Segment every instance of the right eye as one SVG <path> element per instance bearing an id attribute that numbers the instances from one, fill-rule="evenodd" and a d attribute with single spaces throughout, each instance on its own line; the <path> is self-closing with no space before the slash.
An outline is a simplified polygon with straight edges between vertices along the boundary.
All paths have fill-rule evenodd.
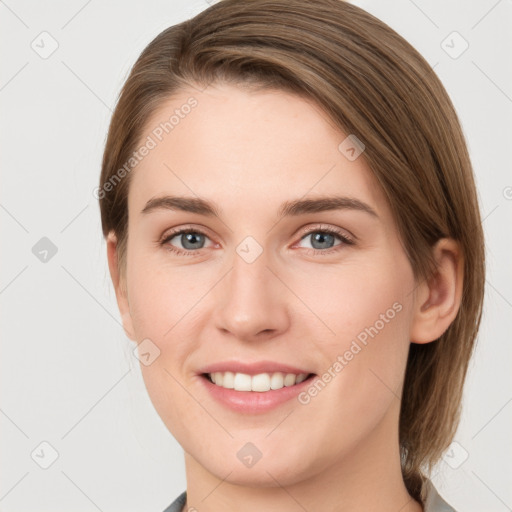
<path id="1" fill-rule="evenodd" d="M 205 239 L 209 239 L 206 234 L 197 229 L 185 228 L 173 231 L 164 237 L 160 244 L 167 249 L 180 255 L 195 255 L 199 249 L 204 248 Z M 182 245 L 182 247 L 175 247 L 174 243 L 178 243 Z M 176 239 L 176 242 L 172 243 L 170 242 Z"/>

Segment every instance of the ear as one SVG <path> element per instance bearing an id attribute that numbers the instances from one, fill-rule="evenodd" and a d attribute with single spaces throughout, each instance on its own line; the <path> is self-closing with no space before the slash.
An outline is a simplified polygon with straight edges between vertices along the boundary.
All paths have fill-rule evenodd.
<path id="1" fill-rule="evenodd" d="M 464 273 L 463 257 L 458 244 L 454 239 L 443 238 L 436 243 L 433 249 L 433 253 L 437 266 L 437 270 L 432 277 L 420 283 L 416 290 L 414 304 L 414 312 L 410 332 L 410 342 L 422 344 L 435 341 L 446 331 L 457 315 L 461 302 Z"/>
<path id="2" fill-rule="evenodd" d="M 107 237 L 107 255 L 110 274 L 115 291 L 118 306 L 121 316 L 124 330 L 126 334 L 131 340 L 135 341 L 134 331 L 129 306 L 126 284 L 121 277 L 119 266 L 119 260 L 117 246 L 117 236 L 111 231 Z"/>

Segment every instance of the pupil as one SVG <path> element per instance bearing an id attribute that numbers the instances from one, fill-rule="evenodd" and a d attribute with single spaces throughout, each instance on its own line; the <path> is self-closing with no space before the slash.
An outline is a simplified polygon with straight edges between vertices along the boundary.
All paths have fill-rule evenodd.
<path id="1" fill-rule="evenodd" d="M 313 247 L 316 249 L 323 249 L 332 247 L 328 244 L 334 241 L 334 237 L 332 234 L 324 233 L 316 233 L 313 237 Z M 315 243 L 318 241 L 319 242 L 321 246 L 319 247 L 315 247 Z M 327 240 L 327 246 L 326 244 L 325 246 L 326 242 Z"/>
<path id="2" fill-rule="evenodd" d="M 202 247 L 197 247 L 192 244 L 196 243 L 197 243 L 197 239 L 203 236 L 204 235 L 193 233 L 187 233 L 182 235 L 182 244 L 185 249 L 195 249 L 200 248 Z M 187 246 L 187 244 L 191 244 L 193 245 L 191 247 Z"/>

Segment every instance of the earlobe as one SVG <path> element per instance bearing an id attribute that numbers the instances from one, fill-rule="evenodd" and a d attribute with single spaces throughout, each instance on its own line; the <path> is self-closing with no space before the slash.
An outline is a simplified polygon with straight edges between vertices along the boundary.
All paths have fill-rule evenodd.
<path id="1" fill-rule="evenodd" d="M 416 291 L 414 303 L 414 314 L 411 325 L 410 338 L 411 343 L 427 343 L 436 340 L 446 331 L 457 315 L 461 303 L 464 273 L 463 256 L 457 243 L 454 239 L 443 238 L 436 243 L 433 249 L 433 254 L 437 265 L 436 272 L 428 279 L 421 282 Z"/>
<path id="2" fill-rule="evenodd" d="M 107 247 L 107 255 L 109 270 L 116 296 L 116 299 L 120 313 L 124 330 L 128 338 L 135 341 L 135 338 L 133 326 L 125 284 L 122 278 L 119 266 L 119 260 L 116 233 L 110 232 L 106 239 Z"/>

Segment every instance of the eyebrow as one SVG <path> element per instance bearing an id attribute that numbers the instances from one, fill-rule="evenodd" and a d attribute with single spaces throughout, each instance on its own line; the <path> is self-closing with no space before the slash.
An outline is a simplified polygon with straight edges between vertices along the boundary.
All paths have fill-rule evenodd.
<path id="1" fill-rule="evenodd" d="M 367 204 L 355 198 L 340 196 L 322 196 L 322 197 L 311 199 L 301 199 L 284 202 L 279 209 L 278 214 L 280 218 L 287 216 L 297 216 L 305 214 L 336 210 L 353 210 L 365 212 L 378 219 L 379 217 L 375 210 Z M 220 210 L 215 204 L 207 200 L 199 198 L 166 195 L 150 199 L 146 204 L 141 213 L 146 214 L 156 210 L 176 210 L 199 214 L 204 216 L 220 218 Z"/>

